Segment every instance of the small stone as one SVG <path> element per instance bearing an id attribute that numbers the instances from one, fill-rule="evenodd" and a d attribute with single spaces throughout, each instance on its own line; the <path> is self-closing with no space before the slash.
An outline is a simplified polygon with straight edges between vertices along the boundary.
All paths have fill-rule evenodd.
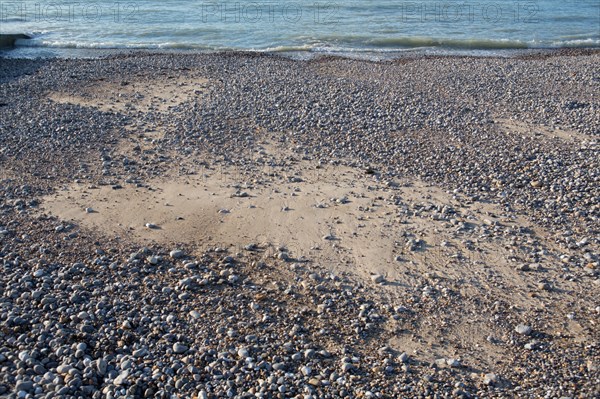
<path id="1" fill-rule="evenodd" d="M 281 371 L 285 370 L 285 364 L 280 362 L 278 363 L 274 363 L 272 366 L 273 369 L 276 370 L 281 370 Z"/>
<path id="2" fill-rule="evenodd" d="M 114 383 L 114 384 L 118 386 L 123 385 L 127 382 L 127 379 L 129 375 L 129 371 L 126 370 L 122 372 L 115 378 Z"/>
<path id="3" fill-rule="evenodd" d="M 57 368 L 57 373 L 64 375 L 68 374 L 73 368 L 72 366 L 62 364 L 64 365 L 59 365 Z"/>
<path id="4" fill-rule="evenodd" d="M 541 188 L 543 184 L 541 183 L 543 182 L 537 181 L 531 181 L 530 183 L 533 188 Z"/>
<path id="5" fill-rule="evenodd" d="M 446 359 L 446 362 L 449 367 L 453 368 L 457 368 L 461 366 L 461 364 L 459 360 L 455 359 Z"/>
<path id="6" fill-rule="evenodd" d="M 169 255 L 170 255 L 171 258 L 175 259 L 179 259 L 184 257 L 185 255 L 183 251 L 178 249 L 174 249 L 176 250 L 172 250 Z"/>
<path id="7" fill-rule="evenodd" d="M 33 367 L 34 372 L 39 375 L 46 373 L 46 370 L 43 366 L 38 364 Z"/>
<path id="8" fill-rule="evenodd" d="M 195 310 L 193 310 L 189 312 L 190 317 L 197 320 L 201 318 L 201 313 Z"/>
<path id="9" fill-rule="evenodd" d="M 516 270 L 520 271 L 524 271 L 524 272 L 532 270 L 528 264 L 522 264 L 518 266 L 517 266 Z"/>
<path id="10" fill-rule="evenodd" d="M 188 349 L 189 348 L 185 345 L 181 343 L 175 343 L 173 346 L 173 352 L 179 354 L 185 353 Z"/>
<path id="11" fill-rule="evenodd" d="M 540 282 L 539 284 L 538 282 L 538 289 L 545 291 L 550 291 L 551 289 L 551 288 L 550 284 L 544 282 Z"/>
<path id="12" fill-rule="evenodd" d="M 29 381 L 23 381 L 16 384 L 15 389 L 16 391 L 20 391 L 29 392 L 33 390 L 33 382 Z"/>
<path id="13" fill-rule="evenodd" d="M 312 372 L 312 370 L 311 368 L 307 366 L 303 366 L 300 371 L 301 371 L 304 376 L 310 376 Z"/>
<path id="14" fill-rule="evenodd" d="M 244 359 L 248 357 L 249 357 L 249 352 L 247 348 L 240 348 L 237 353 L 240 358 Z"/>
<path id="15" fill-rule="evenodd" d="M 136 358 L 144 357 L 145 356 L 148 354 L 148 350 L 144 348 L 140 349 L 133 351 L 132 355 Z"/>
<path id="16" fill-rule="evenodd" d="M 104 376 L 106 374 L 107 370 L 107 366 L 108 366 L 107 362 L 103 359 L 98 359 L 96 362 L 96 368 L 98 372 L 101 376 Z"/>
<path id="17" fill-rule="evenodd" d="M 493 385 L 497 383 L 498 378 L 496 374 L 492 373 L 489 373 L 484 375 L 483 382 L 486 385 Z"/>
<path id="18" fill-rule="evenodd" d="M 523 335 L 530 335 L 532 331 L 532 327 L 522 324 L 520 324 L 515 327 L 515 331 L 520 334 Z"/>
<path id="19" fill-rule="evenodd" d="M 187 262 L 189 263 L 185 263 L 184 266 L 187 269 L 194 269 L 198 267 L 196 266 L 198 266 L 196 262 Z"/>
<path id="20" fill-rule="evenodd" d="M 538 345 L 538 342 L 534 340 L 524 345 L 524 348 L 528 350 L 533 350 L 537 349 Z"/>
<path id="21" fill-rule="evenodd" d="M 89 207 L 87 207 L 86 209 L 85 207 L 85 212 L 89 214 L 89 213 L 93 213 L 95 212 L 93 208 Z"/>
<path id="22" fill-rule="evenodd" d="M 255 251 L 259 248 L 258 247 L 256 244 L 252 243 L 249 244 L 244 246 L 244 249 L 248 251 Z"/>
<path id="23" fill-rule="evenodd" d="M 309 384 L 316 387 L 321 386 L 321 381 L 319 379 L 312 377 L 314 378 L 310 378 L 308 381 Z"/>
<path id="24" fill-rule="evenodd" d="M 377 275 L 372 275 L 371 278 L 372 281 L 377 284 L 384 282 L 384 277 L 382 275 L 376 274 Z"/>
<path id="25" fill-rule="evenodd" d="M 398 356 L 398 359 L 400 362 L 405 364 L 408 363 L 409 357 L 404 351 L 403 353 Z"/>
<path id="26" fill-rule="evenodd" d="M 355 367 L 350 363 L 343 363 L 342 367 L 342 371 L 345 372 L 350 372 Z"/>

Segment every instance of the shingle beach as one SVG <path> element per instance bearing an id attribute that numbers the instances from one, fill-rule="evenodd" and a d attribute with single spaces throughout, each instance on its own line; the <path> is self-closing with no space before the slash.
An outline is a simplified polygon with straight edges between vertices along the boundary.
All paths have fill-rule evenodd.
<path id="1" fill-rule="evenodd" d="M 600 50 L 562 50 L 517 54 L 507 57 L 411 56 L 379 62 L 328 57 L 300 60 L 250 53 L 130 53 L 90 59 L 0 59 L 0 397 L 17 398 L 594 398 L 600 394 Z"/>

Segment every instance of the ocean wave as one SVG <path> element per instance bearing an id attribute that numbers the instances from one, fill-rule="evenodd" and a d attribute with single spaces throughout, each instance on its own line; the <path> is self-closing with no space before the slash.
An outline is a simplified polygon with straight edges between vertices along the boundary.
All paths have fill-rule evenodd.
<path id="1" fill-rule="evenodd" d="M 585 47 L 594 48 L 600 47 L 600 37 L 571 37 L 547 42 L 539 41 L 529 41 L 502 39 L 463 39 L 420 37 L 404 37 L 370 38 L 358 35 L 315 38 L 304 37 L 299 43 L 297 38 L 290 43 L 273 46 L 256 47 L 230 46 L 223 44 L 207 44 L 190 41 L 158 41 L 154 42 L 142 41 L 109 40 L 103 41 L 62 40 L 47 34 L 38 34 L 30 39 L 17 38 L 14 43 L 16 47 L 41 47 L 75 49 L 167 49 L 225 51 L 289 52 L 344 53 L 359 53 L 363 52 L 378 53 L 396 52 L 405 50 L 432 49 L 479 50 L 506 50 Z"/>
<path id="2" fill-rule="evenodd" d="M 374 47 L 408 48 L 437 47 L 446 48 L 469 49 L 525 49 L 530 47 L 527 42 L 517 40 L 491 39 L 451 39 L 420 37 L 400 37 L 396 38 L 371 39 L 368 44 Z"/>
<path id="3" fill-rule="evenodd" d="M 588 38 L 586 39 L 578 39 L 566 40 L 556 41 L 552 43 L 552 47 L 563 48 L 561 47 L 570 48 L 576 47 L 575 48 L 581 47 L 584 48 L 595 48 L 600 47 L 600 39 Z"/>
<path id="4" fill-rule="evenodd" d="M 141 43 L 131 42 L 127 43 L 107 41 L 101 42 L 84 42 L 72 40 L 46 40 L 35 39 L 31 40 L 17 40 L 15 44 L 18 47 L 28 47 L 77 49 L 137 49 L 141 50 L 146 49 L 152 50 L 153 49 L 209 49 L 209 47 L 198 45 L 192 45 L 185 43 L 173 42 L 151 43 Z"/>

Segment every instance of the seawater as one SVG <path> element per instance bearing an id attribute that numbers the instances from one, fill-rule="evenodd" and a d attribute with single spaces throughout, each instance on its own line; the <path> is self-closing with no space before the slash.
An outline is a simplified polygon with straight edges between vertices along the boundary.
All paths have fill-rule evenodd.
<path id="1" fill-rule="evenodd" d="M 331 1 L 307 0 L 285 1 L 207 1 L 178 0 L 100 1 L 0 1 L 0 33 L 25 33 L 32 36 L 32 40 L 17 40 L 17 46 L 50 53 L 68 49 L 150 49 L 237 50 L 325 53 L 382 53 L 416 49 L 485 50 L 577 47 L 600 47 L 600 0 L 444 1 L 401 1 L 397 0 Z"/>

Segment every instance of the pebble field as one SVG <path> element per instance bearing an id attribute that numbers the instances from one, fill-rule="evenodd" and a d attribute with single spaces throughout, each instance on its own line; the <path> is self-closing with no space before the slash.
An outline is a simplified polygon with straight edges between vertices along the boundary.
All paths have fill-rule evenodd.
<path id="1" fill-rule="evenodd" d="M 600 396 L 600 56 L 598 50 L 564 50 L 502 57 L 418 56 L 378 62 L 327 57 L 301 61 L 251 53 L 180 54 L 134 53 L 91 59 L 0 59 L 0 398 L 32 398 L 591 398 Z M 313 169 L 348 168 L 369 180 L 365 190 L 379 190 L 372 208 L 385 204 L 394 217 L 433 221 L 464 250 L 453 250 L 453 244 L 427 245 L 416 236 L 403 236 L 397 264 L 398 273 L 411 273 L 410 283 L 393 285 L 384 274 L 362 279 L 351 267 L 334 274 L 328 265 L 297 254 L 284 245 L 254 241 L 239 245 L 141 240 L 61 218 L 44 207 L 48 197 L 75 185 L 89 191 L 102 187 L 151 193 L 160 179 L 186 179 L 206 173 L 236 173 L 226 188 L 239 201 L 301 162 Z M 455 202 L 453 207 L 410 202 L 393 193 L 398 182 L 408 193 L 411 180 L 427 183 Z M 496 263 L 476 261 L 479 248 L 496 246 L 523 294 L 511 291 L 512 283 L 495 273 Z M 496 207 L 477 222 L 461 215 L 476 204 Z M 80 208 L 83 217 L 103 216 L 98 203 Z M 443 265 L 433 270 L 426 258 L 438 248 L 454 255 L 429 259 Z M 343 246 L 332 233 L 319 238 L 319 246 Z M 148 219 L 139 229 L 160 235 L 160 223 Z M 302 183 L 302 178 L 284 176 L 277 187 Z M 276 157 L 265 150 L 265 142 L 286 152 Z M 413 252 L 421 254 L 418 262 L 400 262 Z M 330 201 L 338 207 L 354 200 L 346 197 Z M 292 214 L 295 206 L 287 205 L 279 213 Z M 469 271 L 477 271 L 477 285 Z"/>

